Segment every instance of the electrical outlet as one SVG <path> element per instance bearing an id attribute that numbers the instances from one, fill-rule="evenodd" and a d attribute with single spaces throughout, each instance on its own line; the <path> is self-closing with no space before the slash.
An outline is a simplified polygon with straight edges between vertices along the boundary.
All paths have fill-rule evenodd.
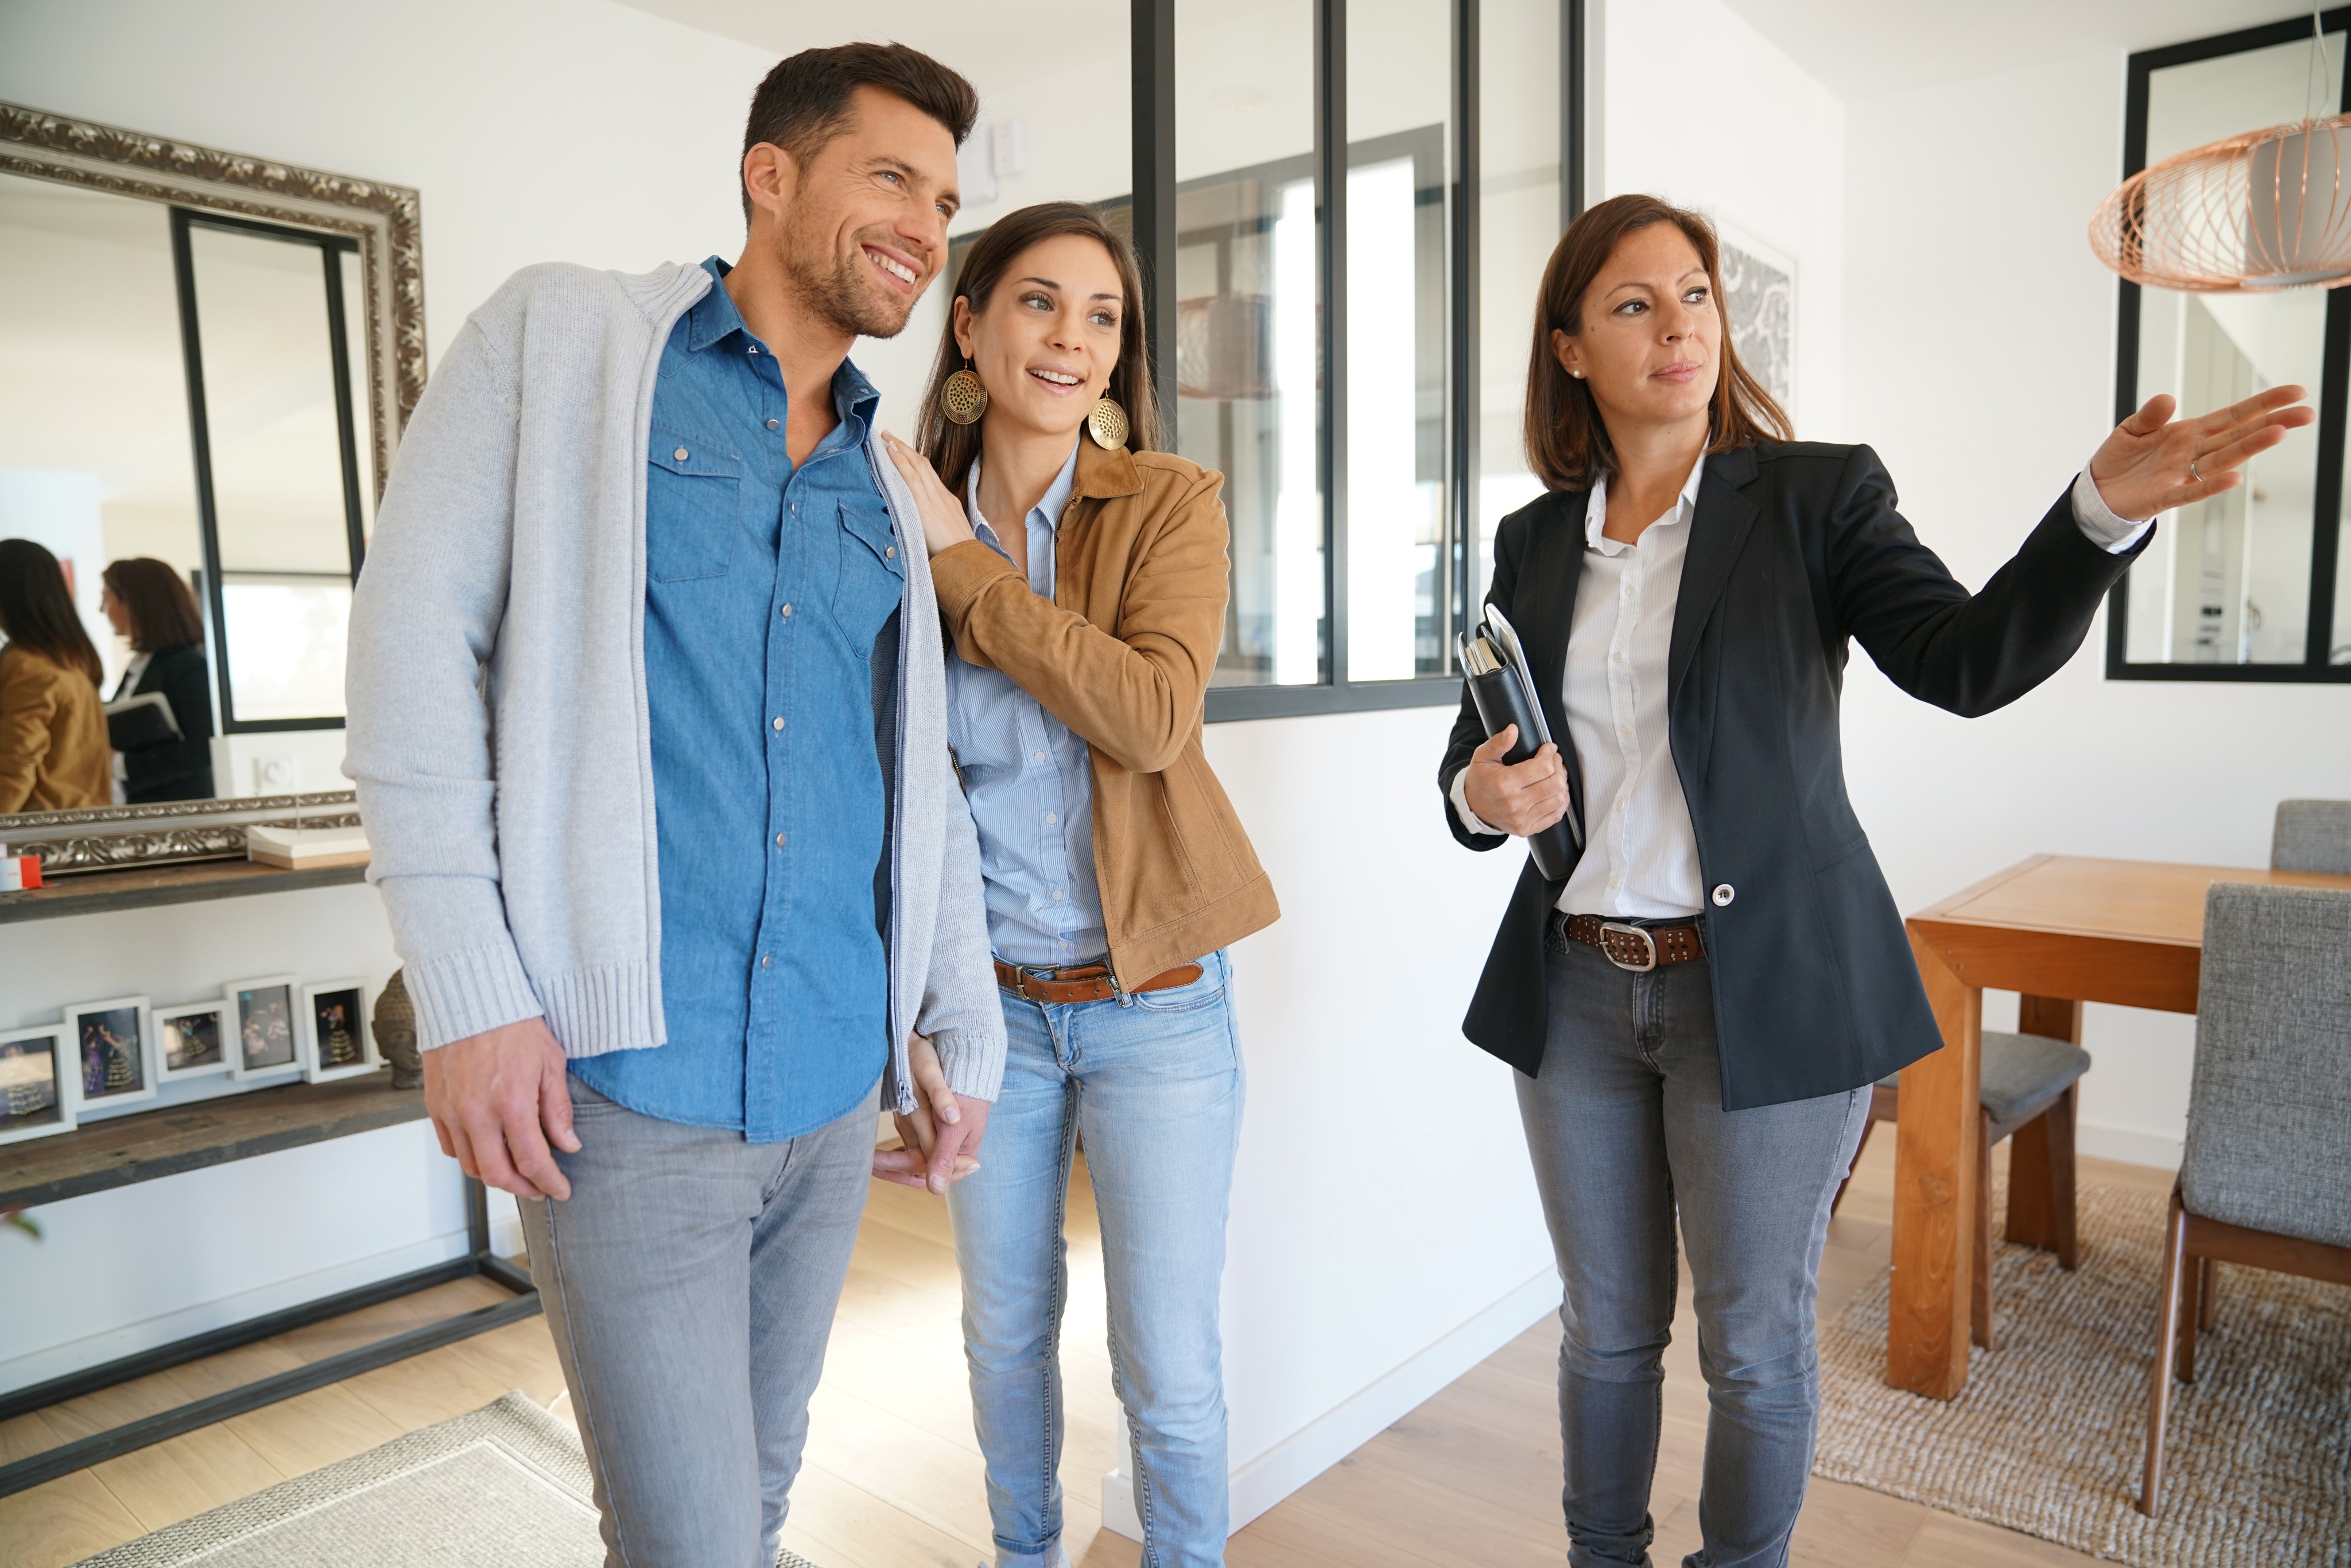
<path id="1" fill-rule="evenodd" d="M 256 794 L 266 795 L 291 793 L 296 791 L 298 776 L 295 758 L 289 753 L 269 753 L 256 756 L 253 759 Z"/>

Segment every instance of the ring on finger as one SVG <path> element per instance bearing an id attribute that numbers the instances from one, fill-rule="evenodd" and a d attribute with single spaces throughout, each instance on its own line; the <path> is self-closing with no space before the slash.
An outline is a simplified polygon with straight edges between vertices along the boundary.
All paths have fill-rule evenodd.
<path id="1" fill-rule="evenodd" d="M 2189 467 L 2189 472 L 2192 482 L 2201 483 L 2201 477 L 2199 458 L 2191 458 Z"/>

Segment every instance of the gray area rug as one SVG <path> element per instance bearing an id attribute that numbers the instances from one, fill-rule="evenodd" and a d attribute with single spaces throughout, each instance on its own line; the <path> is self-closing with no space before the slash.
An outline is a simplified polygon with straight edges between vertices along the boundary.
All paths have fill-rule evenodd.
<path id="1" fill-rule="evenodd" d="M 1883 1383 L 1889 1276 L 1861 1291 L 1821 1336 L 1823 1407 L 1814 1473 L 2040 1537 L 2087 1554 L 2143 1568 L 2282 1568 L 2288 1564 L 2351 1564 L 2351 1290 L 2225 1264 L 2219 1271 L 2219 1326 L 2199 1340 L 2197 1383 L 2175 1387 L 2163 1516 L 2150 1521 L 2137 1511 L 2166 1198 L 2149 1191 L 2084 1182 L 2078 1190 L 2083 1266 L 2069 1275 L 2045 1251 L 1994 1242 L 1995 1352 L 1974 1351 L 1967 1388 L 1948 1403 L 1899 1392 Z"/>
<path id="2" fill-rule="evenodd" d="M 516 1391 L 480 1410 L 434 1426 L 91 1557 L 77 1568 L 601 1568 L 604 1559 L 587 1465 L 573 1428 Z M 788 1550 L 780 1554 L 778 1568 L 816 1568 Z"/>

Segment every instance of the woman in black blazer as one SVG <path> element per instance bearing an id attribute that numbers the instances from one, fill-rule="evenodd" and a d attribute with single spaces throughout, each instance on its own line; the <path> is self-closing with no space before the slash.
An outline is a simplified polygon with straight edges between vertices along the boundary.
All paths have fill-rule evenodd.
<path id="1" fill-rule="evenodd" d="M 2172 399 L 2158 396 L 2113 433 L 2010 561 L 1972 597 L 1914 536 L 1871 449 L 1792 442 L 1785 416 L 1739 363 L 1722 325 L 1716 240 L 1705 218 L 1646 196 L 1622 196 L 1586 212 L 1562 237 L 1542 278 L 1531 376 L 1526 444 L 1551 492 L 1500 523 L 1489 599 L 1518 631 L 1555 746 L 1506 767 L 1514 730 L 1489 738 L 1467 694 L 1438 777 L 1453 833 L 1485 851 L 1573 815 L 1580 851 L 1562 882 L 1525 866 L 1463 1024 L 1470 1040 L 1515 1066 L 1522 1118 L 1565 1286 L 1561 1397 L 1571 1562 L 1646 1563 L 1664 1348 L 1675 1306 L 1676 1220 L 1689 1263 L 1712 1407 L 1699 1507 L 1706 1568 L 1783 1563 L 1809 1472 L 1817 1402 L 1813 1288 L 1832 1196 L 1854 1156 L 1874 1082 L 1940 1045 L 1898 913 L 1844 789 L 1837 708 L 1850 640 L 1908 693 L 1965 716 L 1993 711 L 2045 680 L 2077 651 L 2102 597 L 2145 546 L 2152 517 L 2237 484 L 2236 466 L 2314 417 L 2288 387 L 2200 419 L 2169 423 Z"/>
<path id="2" fill-rule="evenodd" d="M 180 731 L 179 737 L 116 745 L 125 801 L 133 804 L 212 798 L 215 792 L 209 740 L 214 731 L 209 667 L 203 645 L 203 623 L 191 589 L 172 566 L 149 557 L 114 560 L 102 572 L 101 607 L 117 632 L 128 638 L 135 656 L 109 703 L 153 693 L 162 695 Z"/>

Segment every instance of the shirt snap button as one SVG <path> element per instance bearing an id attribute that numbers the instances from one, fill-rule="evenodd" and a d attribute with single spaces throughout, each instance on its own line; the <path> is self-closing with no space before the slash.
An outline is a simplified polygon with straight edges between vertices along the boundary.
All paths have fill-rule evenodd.
<path id="1" fill-rule="evenodd" d="M 779 831 L 775 837 L 775 841 L 778 847 L 783 847 L 787 843 L 788 834 Z"/>
<path id="2" fill-rule="evenodd" d="M 767 428 L 772 431 L 779 427 L 779 421 L 770 418 L 765 422 Z"/>
<path id="3" fill-rule="evenodd" d="M 686 448 L 680 446 L 674 451 L 674 460 L 684 462 L 688 459 L 689 454 Z"/>
<path id="4" fill-rule="evenodd" d="M 1711 901 L 1717 907 L 1726 907 L 1732 904 L 1736 895 L 1735 890 L 1731 884 L 1725 883 L 1713 887 L 1710 895 Z"/>
<path id="5" fill-rule="evenodd" d="M 885 559 L 894 559 L 895 550 L 894 546 L 885 548 Z"/>
<path id="6" fill-rule="evenodd" d="M 786 720 L 780 716 L 775 716 L 772 721 L 772 727 L 777 731 L 782 731 L 786 726 Z"/>

